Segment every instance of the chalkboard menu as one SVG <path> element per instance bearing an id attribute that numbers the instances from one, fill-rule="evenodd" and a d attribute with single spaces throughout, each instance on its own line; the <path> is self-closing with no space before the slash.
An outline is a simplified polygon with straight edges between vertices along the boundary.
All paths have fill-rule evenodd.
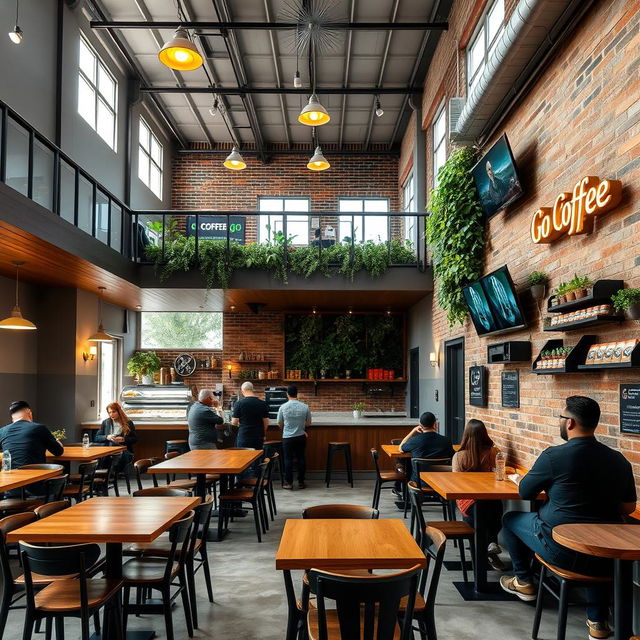
<path id="1" fill-rule="evenodd" d="M 519 372 L 517 371 L 503 371 L 501 381 L 502 407 L 511 408 L 519 408 Z"/>
<path id="2" fill-rule="evenodd" d="M 634 384 L 620 384 L 620 432 L 640 435 L 640 383 Z"/>
<path id="3" fill-rule="evenodd" d="M 469 368 L 469 404 L 473 406 L 483 407 L 487 407 L 487 382 L 486 367 L 482 366 L 473 366 Z"/>

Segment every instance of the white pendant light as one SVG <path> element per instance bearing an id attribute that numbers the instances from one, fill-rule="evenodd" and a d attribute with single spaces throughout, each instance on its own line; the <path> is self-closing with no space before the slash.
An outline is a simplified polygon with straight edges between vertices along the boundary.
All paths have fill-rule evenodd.
<path id="1" fill-rule="evenodd" d="M 219 101 L 217 97 L 216 97 L 212 106 L 209 110 L 209 114 L 213 117 L 215 117 L 219 112 L 220 107 L 219 106 Z"/>
<path id="2" fill-rule="evenodd" d="M 298 117 L 298 121 L 303 124 L 309 126 L 322 126 L 330 121 L 330 115 L 324 107 L 319 101 L 316 95 L 312 94 L 307 105 L 303 108 Z"/>
<path id="3" fill-rule="evenodd" d="M 204 60 L 189 37 L 187 30 L 183 28 L 176 29 L 172 38 L 164 44 L 158 55 L 159 60 L 167 67 L 180 71 L 190 71 L 195 70 L 201 67 Z"/>
<path id="4" fill-rule="evenodd" d="M 98 289 L 100 291 L 99 306 L 99 323 L 97 332 L 88 338 L 88 342 L 114 342 L 114 337 L 109 334 L 105 332 L 103 325 L 102 317 L 102 313 L 103 291 L 107 289 L 101 285 Z"/>
<path id="5" fill-rule="evenodd" d="M 23 32 L 19 25 L 19 0 L 16 0 L 16 17 L 15 26 L 13 30 L 8 33 L 10 40 L 15 44 L 19 44 L 22 42 L 24 33 Z"/>
<path id="6" fill-rule="evenodd" d="M 37 329 L 36 325 L 23 317 L 19 305 L 19 267 L 24 264 L 24 261 L 12 261 L 16 268 L 15 305 L 12 310 L 10 316 L 0 321 L 0 329 L 17 330 L 33 330 Z"/>
<path id="7" fill-rule="evenodd" d="M 377 117 L 381 117 L 384 115 L 384 111 L 381 106 L 381 104 L 379 98 L 376 98 L 376 104 L 375 113 Z"/>
<path id="8" fill-rule="evenodd" d="M 242 157 L 237 147 L 235 145 L 231 152 L 227 157 L 223 163 L 226 168 L 233 170 L 241 170 L 246 168 L 246 163 Z"/>
<path id="9" fill-rule="evenodd" d="M 323 154 L 321 147 L 317 146 L 313 155 L 307 164 L 307 168 L 313 171 L 323 171 L 327 169 L 331 166 Z"/>

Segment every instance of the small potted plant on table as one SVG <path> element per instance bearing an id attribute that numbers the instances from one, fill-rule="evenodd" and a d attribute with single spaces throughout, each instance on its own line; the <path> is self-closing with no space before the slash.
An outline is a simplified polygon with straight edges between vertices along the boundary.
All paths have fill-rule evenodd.
<path id="1" fill-rule="evenodd" d="M 539 271 L 533 271 L 528 278 L 528 283 L 534 300 L 540 300 L 544 298 L 548 279 L 547 275 L 543 272 Z"/>
<path id="2" fill-rule="evenodd" d="M 611 299 L 616 312 L 626 312 L 629 318 L 635 320 L 640 320 L 640 288 L 635 288 L 631 289 L 622 289 L 613 294 Z"/>

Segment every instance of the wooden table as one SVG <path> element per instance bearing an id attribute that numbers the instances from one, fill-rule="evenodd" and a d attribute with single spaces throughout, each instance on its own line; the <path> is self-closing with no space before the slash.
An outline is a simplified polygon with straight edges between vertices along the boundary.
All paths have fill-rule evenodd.
<path id="1" fill-rule="evenodd" d="M 86 447 L 80 446 L 72 446 L 64 447 L 63 455 L 55 456 L 47 451 L 47 460 L 57 462 L 86 462 L 93 460 L 100 459 L 127 450 L 126 446 L 113 445 L 115 446 L 90 446 Z"/>
<path id="2" fill-rule="evenodd" d="M 404 452 L 400 451 L 399 445 L 395 444 L 382 444 L 381 447 L 384 452 L 391 458 L 411 458 L 412 456 L 411 452 Z M 454 451 L 458 451 L 460 447 L 459 443 L 452 446 Z"/>
<path id="3" fill-rule="evenodd" d="M 474 584 L 472 590 L 464 583 L 453 583 L 465 600 L 503 600 L 512 598 L 501 590 L 498 583 L 489 583 L 487 579 L 488 564 L 487 559 L 487 550 L 488 544 L 486 528 L 483 524 L 484 518 L 484 500 L 520 500 L 518 487 L 511 480 L 497 481 L 493 472 L 426 472 L 420 474 L 420 478 L 446 500 L 473 499 L 477 501 L 474 511 L 475 547 L 474 564 Z"/>
<path id="4" fill-rule="evenodd" d="M 8 542 L 24 541 L 34 543 L 106 543 L 106 577 L 112 579 L 120 579 L 122 575 L 122 543 L 151 542 L 200 502 L 200 498 L 176 497 L 96 497 L 84 501 L 14 531 L 8 534 Z M 127 632 L 127 638 L 152 638 L 155 632 Z"/>
<path id="5" fill-rule="evenodd" d="M 240 473 L 246 469 L 257 459 L 263 455 L 263 450 L 247 450 L 225 449 L 222 450 L 192 450 L 184 454 L 162 462 L 149 468 L 150 473 L 170 474 L 175 473 L 188 473 L 195 474 L 197 483 L 196 490 L 197 495 L 204 499 L 206 493 L 206 474 L 221 474 L 221 493 L 229 487 L 229 478 Z M 220 514 L 219 514 L 217 531 L 209 531 L 208 539 L 214 541 L 221 541 L 228 533 L 228 529 L 223 529 Z"/>
<path id="6" fill-rule="evenodd" d="M 18 469 L 14 469 L 9 471 L 0 471 L 0 492 L 4 492 L 21 487 L 57 476 L 62 472 L 58 470 Z"/>
<path id="7" fill-rule="evenodd" d="M 295 639 L 299 614 L 290 570 L 328 569 L 332 568 L 353 569 L 405 569 L 418 565 L 423 568 L 426 564 L 425 556 L 413 538 L 402 520 L 396 519 L 366 520 L 340 519 L 312 519 L 306 520 L 288 519 L 285 524 L 276 558 L 276 569 L 283 571 L 288 604 L 287 640 Z"/>
<path id="8" fill-rule="evenodd" d="M 554 527 L 552 534 L 554 540 L 560 544 L 575 551 L 590 555 L 614 560 L 614 640 L 628 640 L 632 634 L 633 618 L 633 562 L 640 559 L 640 525 L 630 524 L 567 524 Z"/>

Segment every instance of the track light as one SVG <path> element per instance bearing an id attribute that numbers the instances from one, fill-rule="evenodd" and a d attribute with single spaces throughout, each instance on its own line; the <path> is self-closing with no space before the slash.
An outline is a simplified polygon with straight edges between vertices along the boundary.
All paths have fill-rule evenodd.
<path id="1" fill-rule="evenodd" d="M 16 0 L 16 17 L 14 30 L 9 32 L 8 35 L 11 41 L 15 44 L 20 44 L 23 39 L 23 32 L 19 25 L 19 0 Z"/>
<path id="2" fill-rule="evenodd" d="M 233 170 L 241 170 L 246 168 L 246 163 L 239 152 L 236 146 L 234 146 L 231 152 L 227 157 L 223 163 L 226 168 Z"/>
<path id="3" fill-rule="evenodd" d="M 321 147 L 317 146 L 313 155 L 307 164 L 307 168 L 313 171 L 323 171 L 330 168 L 330 164 L 324 156 Z"/>
<path id="4" fill-rule="evenodd" d="M 209 110 L 209 114 L 213 117 L 215 117 L 219 112 L 219 102 L 218 98 L 215 98 L 213 105 Z"/>
<path id="5" fill-rule="evenodd" d="M 294 75 L 293 83 L 295 88 L 302 88 L 302 82 L 300 74 L 298 70 L 297 69 Z"/>
<path id="6" fill-rule="evenodd" d="M 381 117 L 384 115 L 384 111 L 381 106 L 381 104 L 379 98 L 376 98 L 376 104 L 375 113 L 377 117 Z"/>
<path id="7" fill-rule="evenodd" d="M 158 55 L 159 60 L 167 67 L 180 71 L 189 71 L 197 69 L 203 65 L 203 59 L 195 46 L 189 38 L 187 30 L 183 28 L 176 29 L 172 38 L 164 44 Z"/>
<path id="8" fill-rule="evenodd" d="M 298 117 L 298 121 L 302 124 L 309 126 L 320 126 L 330 122 L 330 116 L 325 108 L 319 101 L 316 95 L 312 94 L 307 105 L 303 108 Z"/>

